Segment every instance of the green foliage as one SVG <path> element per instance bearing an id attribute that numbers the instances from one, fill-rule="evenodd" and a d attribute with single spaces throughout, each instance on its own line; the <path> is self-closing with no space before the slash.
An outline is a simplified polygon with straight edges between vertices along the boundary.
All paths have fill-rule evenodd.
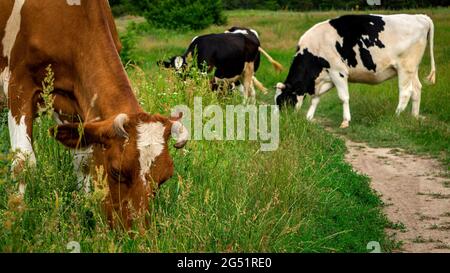
<path id="1" fill-rule="evenodd" d="M 381 0 L 381 5 L 375 6 L 370 6 L 367 2 L 367 0 L 222 0 L 223 6 L 227 10 L 242 9 L 287 10 L 302 10 L 300 11 L 317 10 L 342 9 L 348 10 L 361 9 L 396 9 L 415 8 L 439 6 L 444 7 L 449 7 L 449 0 Z M 154 9 L 153 6 L 157 5 L 158 0 L 111 0 L 110 2 L 113 12 L 117 16 L 127 14 L 138 14 L 142 15 L 145 10 Z M 172 8 L 168 4 L 166 7 Z"/>
<path id="2" fill-rule="evenodd" d="M 220 0 L 155 0 L 148 6 L 144 15 L 149 22 L 159 28 L 176 29 L 188 30 L 191 29 L 196 30 L 203 29 L 213 24 L 220 25 L 224 24 L 227 20 L 222 12 L 222 4 Z"/>
<path id="3" fill-rule="evenodd" d="M 224 6 L 227 9 L 267 9 L 271 10 L 278 9 L 301 10 L 318 10 L 341 9 L 370 9 L 374 8 L 381 9 L 393 9 L 414 8 L 436 6 L 449 6 L 448 0 L 381 0 L 381 5 L 377 6 L 372 6 L 368 5 L 367 0 L 223 0 Z"/>
<path id="4" fill-rule="evenodd" d="M 109 0 L 114 16 L 120 16 L 128 14 L 141 15 L 144 10 L 145 10 L 147 6 L 151 4 L 151 1 L 143 0 Z"/>
<path id="5" fill-rule="evenodd" d="M 121 59 L 124 64 L 132 63 L 136 63 L 138 58 L 136 54 L 136 48 L 138 40 L 138 32 L 137 25 L 135 22 L 131 22 L 126 26 L 126 31 L 119 34 L 122 45 L 122 49 L 120 53 L 120 55 Z"/>

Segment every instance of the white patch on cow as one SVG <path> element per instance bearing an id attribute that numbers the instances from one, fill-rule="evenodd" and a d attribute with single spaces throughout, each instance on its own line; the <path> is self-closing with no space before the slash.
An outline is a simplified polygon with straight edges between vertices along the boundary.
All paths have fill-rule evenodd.
<path id="1" fill-rule="evenodd" d="M 81 0 L 66 0 L 67 4 L 71 6 L 77 5 L 75 6 L 81 6 Z"/>
<path id="2" fill-rule="evenodd" d="M 296 111 L 300 111 L 304 101 L 304 97 L 306 96 L 297 96 L 297 103 L 295 107 Z"/>
<path id="3" fill-rule="evenodd" d="M 183 64 L 183 58 L 179 56 L 175 58 L 174 63 L 175 69 L 179 70 L 179 68 L 180 70 Z"/>
<path id="4" fill-rule="evenodd" d="M 140 171 L 140 175 L 145 184 L 146 182 L 146 175 L 150 170 L 153 163 L 156 159 L 163 151 L 165 142 L 164 139 L 164 134 L 165 128 L 163 124 L 159 122 L 153 122 L 151 123 L 142 123 L 138 124 L 137 129 L 137 146 L 139 153 Z"/>
<path id="5" fill-rule="evenodd" d="M 257 38 L 259 39 L 259 35 L 257 31 L 253 29 L 250 29 L 250 31 L 254 33 Z"/>
<path id="6" fill-rule="evenodd" d="M 35 155 L 32 147 L 31 140 L 27 133 L 27 127 L 25 123 L 25 116 L 21 116 L 19 123 L 17 123 L 10 110 L 8 116 L 8 123 L 11 143 L 12 151 L 16 153 L 15 159 L 12 165 L 13 169 L 18 163 L 28 161 L 31 165 L 35 165 L 36 161 Z"/>
<path id="7" fill-rule="evenodd" d="M 3 88 L 3 91 L 7 99 L 8 95 L 9 84 L 11 73 L 8 67 L 6 67 L 3 72 L 0 73 L 0 86 L 4 87 Z"/>
<path id="8" fill-rule="evenodd" d="M 245 89 L 244 88 L 243 84 L 240 84 L 238 87 L 239 91 L 242 96 L 244 96 Z"/>
<path id="9" fill-rule="evenodd" d="M 247 30 L 236 30 L 232 32 L 228 32 L 226 33 L 241 34 L 248 35 L 248 34 Z"/>
<path id="10" fill-rule="evenodd" d="M 10 59 L 11 53 L 13 48 L 18 34 L 20 30 L 21 20 L 21 10 L 26 0 L 15 0 L 12 12 L 7 22 L 5 29 L 5 34 L 2 41 L 3 49 L 3 56 L 8 58 L 8 64 L 10 63 Z"/>
<path id="11" fill-rule="evenodd" d="M 277 89 L 274 97 L 275 104 L 273 105 L 277 105 L 277 101 L 278 97 L 282 94 L 282 91 L 279 89 Z"/>
<path id="12" fill-rule="evenodd" d="M 191 43 L 195 41 L 199 36 L 195 36 L 192 40 Z"/>

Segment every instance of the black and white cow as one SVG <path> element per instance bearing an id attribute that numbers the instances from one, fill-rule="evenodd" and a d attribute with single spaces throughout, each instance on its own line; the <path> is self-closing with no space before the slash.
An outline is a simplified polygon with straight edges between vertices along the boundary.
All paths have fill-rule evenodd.
<path id="1" fill-rule="evenodd" d="M 413 101 L 412 114 L 415 118 L 419 116 L 421 93 L 422 86 L 418 74 L 419 67 L 429 40 L 431 56 L 431 72 L 428 77 L 429 81 L 434 84 L 436 80 L 436 68 L 434 58 L 434 23 L 427 15 L 412 15 L 401 14 L 397 15 L 348 15 L 319 23 L 307 31 L 299 40 L 298 49 L 285 82 L 277 84 L 275 102 L 280 106 L 288 104 L 300 109 L 305 95 L 309 93 L 312 97 L 311 106 L 307 114 L 307 119 L 312 121 L 321 96 L 335 86 L 343 105 L 343 120 L 341 128 L 347 128 L 351 119 L 349 103 L 349 97 L 348 82 L 354 82 L 372 84 L 380 83 L 397 75 L 399 79 L 400 98 L 396 113 L 399 114 L 404 111 L 411 97 Z"/>
<path id="2" fill-rule="evenodd" d="M 259 50 L 255 59 L 254 66 L 254 72 L 256 73 L 260 67 L 261 59 L 261 53 L 265 56 L 274 67 L 277 71 L 281 71 L 284 67 L 276 61 L 261 47 L 261 43 L 259 39 L 259 35 L 257 31 L 249 28 L 239 27 L 233 26 L 224 33 L 235 34 L 242 34 L 257 44 L 258 44 Z M 267 90 L 261 82 L 254 76 L 253 81 L 254 85 L 264 93 L 266 94 Z M 239 89 L 240 89 L 242 94 L 244 92 L 242 84 L 238 81 L 236 84 Z"/>
<path id="3" fill-rule="evenodd" d="M 167 61 L 158 63 L 167 68 L 173 68 L 180 70 L 187 66 L 188 60 L 193 56 L 197 56 L 197 65 L 206 65 L 205 70 L 209 72 L 216 68 L 214 78 L 212 82 L 214 90 L 220 84 L 224 84 L 227 86 L 236 82 L 243 83 L 243 89 L 244 103 L 255 103 L 256 99 L 256 93 L 254 88 L 254 84 L 264 91 L 265 87 L 253 76 L 260 63 L 260 53 L 265 54 L 276 69 L 281 70 L 282 66 L 271 58 L 261 47 L 256 32 L 246 33 L 241 28 L 241 33 L 234 33 L 232 32 L 216 34 L 211 34 L 195 37 L 185 52 L 182 56 L 176 56 Z"/>

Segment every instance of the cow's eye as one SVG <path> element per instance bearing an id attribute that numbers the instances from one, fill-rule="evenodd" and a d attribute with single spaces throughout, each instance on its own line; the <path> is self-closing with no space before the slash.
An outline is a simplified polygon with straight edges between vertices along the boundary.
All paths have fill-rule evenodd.
<path id="1" fill-rule="evenodd" d="M 122 171 L 118 169 L 114 168 L 111 168 L 110 173 L 111 177 L 115 180 L 120 182 L 122 181 L 126 181 L 128 179 L 126 174 Z"/>

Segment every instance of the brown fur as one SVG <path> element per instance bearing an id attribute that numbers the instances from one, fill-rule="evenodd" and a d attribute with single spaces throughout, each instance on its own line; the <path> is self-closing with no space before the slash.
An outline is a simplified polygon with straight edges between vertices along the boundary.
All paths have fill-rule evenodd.
<path id="1" fill-rule="evenodd" d="M 45 76 L 45 69 L 50 63 L 55 74 L 54 91 L 55 98 L 54 107 L 64 121 L 80 120 L 85 124 L 73 123 L 58 126 L 49 132 L 59 141 L 70 148 L 80 148 L 93 145 L 94 165 L 103 166 L 106 171 L 109 185 L 109 196 L 105 204 L 110 221 L 114 224 L 113 214 L 118 214 L 126 227 L 130 227 L 133 219 L 144 214 L 154 190 L 148 182 L 147 187 L 139 176 L 140 166 L 136 158 L 140 157 L 136 145 L 136 125 L 138 121 L 151 122 L 160 121 L 166 126 L 165 137 L 166 142 L 163 154 L 156 159 L 149 176 L 158 186 L 173 175 L 173 163 L 168 152 L 167 144 L 173 120 L 157 115 L 152 116 L 143 112 L 133 92 L 128 78 L 119 57 L 121 46 L 111 12 L 107 2 L 103 0 L 82 1 L 82 6 L 69 6 L 65 1 L 43 0 L 27 0 L 21 11 L 22 20 L 21 27 L 14 46 L 10 62 L 11 78 L 8 99 L 9 108 L 16 120 L 25 115 L 29 138 L 32 138 L 32 126 L 42 90 L 41 82 Z M 113 127 L 115 117 L 122 113 L 129 115 L 129 121 L 125 127 L 129 136 L 128 140 L 118 136 Z M 0 1 L 0 41 L 3 36 L 6 22 L 10 15 L 14 1 Z M 0 71 L 5 67 L 5 58 L 0 58 Z M 118 169 L 121 177 L 115 176 Z"/>

